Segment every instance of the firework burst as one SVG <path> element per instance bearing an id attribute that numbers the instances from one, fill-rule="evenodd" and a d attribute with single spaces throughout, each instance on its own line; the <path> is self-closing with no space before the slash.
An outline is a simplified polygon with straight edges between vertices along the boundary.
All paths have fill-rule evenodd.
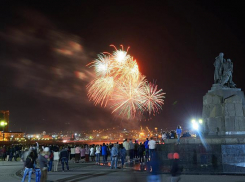
<path id="1" fill-rule="evenodd" d="M 146 83 L 143 89 L 144 89 L 142 96 L 142 102 L 145 104 L 142 104 L 146 107 L 146 111 L 150 112 L 149 113 L 150 116 L 152 113 L 155 114 L 160 110 L 162 109 L 162 105 L 164 104 L 163 100 L 165 92 L 164 94 L 162 91 L 162 89 L 158 90 L 157 89 L 158 86 L 153 84 L 154 83 Z"/>
<path id="2" fill-rule="evenodd" d="M 157 90 L 157 85 L 148 82 L 145 77 L 139 71 L 137 61 L 133 57 L 128 54 L 128 48 L 125 52 L 122 45 L 122 49 L 118 50 L 114 45 L 115 50 L 112 54 L 107 52 L 100 54 L 96 60 L 87 65 L 95 68 L 96 75 L 97 77 L 87 85 L 88 95 L 89 99 L 93 101 L 95 105 L 99 104 L 102 106 L 107 106 L 109 103 L 113 113 L 117 112 L 119 115 L 127 117 L 129 119 L 147 112 L 154 115 L 160 111 L 164 102 L 164 94 L 162 90 L 163 89 Z"/>
<path id="3" fill-rule="evenodd" d="M 111 108 L 113 109 L 112 113 L 117 112 L 119 113 L 119 115 L 127 116 L 127 118 L 134 118 L 137 113 L 137 111 L 141 111 L 138 113 L 143 113 L 145 109 L 145 107 L 141 97 L 144 92 L 144 86 L 147 82 L 144 76 L 141 76 L 139 80 L 136 83 L 135 81 L 129 82 L 122 82 L 121 85 L 116 88 L 115 92 L 112 96 L 112 104 Z"/>
<path id="4" fill-rule="evenodd" d="M 99 104 L 106 106 L 108 101 L 110 97 L 113 93 L 115 84 L 114 83 L 113 77 L 102 77 L 97 79 L 96 79 L 89 83 L 87 87 L 88 91 L 88 96 L 90 100 L 94 101 L 95 105 Z"/>

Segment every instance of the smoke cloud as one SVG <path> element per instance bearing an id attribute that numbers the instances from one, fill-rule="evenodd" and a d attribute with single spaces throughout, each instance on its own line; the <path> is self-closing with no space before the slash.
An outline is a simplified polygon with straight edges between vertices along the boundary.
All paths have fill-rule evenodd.
<path id="1" fill-rule="evenodd" d="M 0 106 L 2 110 L 10 109 L 11 126 L 12 130 L 19 130 L 31 132 L 36 132 L 47 129 L 47 124 L 56 126 L 49 131 L 70 130 L 82 130 L 95 127 L 100 127 L 107 124 L 111 121 L 110 114 L 106 109 L 93 106 L 93 103 L 88 101 L 86 87 L 87 83 L 93 79 L 94 75 L 91 69 L 85 66 L 96 56 L 85 48 L 81 37 L 68 33 L 57 28 L 53 22 L 43 15 L 35 11 L 25 9 L 16 13 L 16 22 L 8 24 L 6 28 L 0 32 L 1 62 L 1 68 L 6 71 L 1 72 L 3 92 Z"/>

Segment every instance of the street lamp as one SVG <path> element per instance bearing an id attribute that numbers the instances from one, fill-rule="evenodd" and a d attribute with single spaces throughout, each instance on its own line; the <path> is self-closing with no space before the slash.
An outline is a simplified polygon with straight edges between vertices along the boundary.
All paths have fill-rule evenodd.
<path id="1" fill-rule="evenodd" d="M 198 130 L 199 128 L 199 127 L 198 123 L 193 123 L 193 129 Z"/>
<path id="2" fill-rule="evenodd" d="M 202 125 L 203 121 L 202 119 L 197 119 L 199 120 L 193 119 L 191 121 L 193 129 L 198 130 L 199 130 L 200 125 Z"/>
<path id="3" fill-rule="evenodd" d="M 191 121 L 193 129 L 199 134 L 201 133 L 203 121 L 202 119 L 195 120 L 197 119 L 192 119 Z"/>
<path id="4" fill-rule="evenodd" d="M 203 120 L 201 119 L 199 119 L 199 123 L 202 124 L 203 122 Z"/>
<path id="5" fill-rule="evenodd" d="M 1 121 L 0 124 L 3 128 L 3 133 L 2 131 L 3 135 L 3 142 L 4 140 L 4 129 L 7 124 L 7 122 L 3 121 Z"/>

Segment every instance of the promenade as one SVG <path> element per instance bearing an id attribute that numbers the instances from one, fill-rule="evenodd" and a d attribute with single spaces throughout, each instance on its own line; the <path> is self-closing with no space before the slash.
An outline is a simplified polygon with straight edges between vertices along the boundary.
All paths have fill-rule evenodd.
<path id="1" fill-rule="evenodd" d="M 149 175 L 146 171 L 140 171 L 132 167 L 127 167 L 124 169 L 110 169 L 109 166 L 100 166 L 94 165 L 96 164 L 92 162 L 86 163 L 77 163 L 69 162 L 70 170 L 68 171 L 62 172 L 60 164 L 57 172 L 48 172 L 48 182 L 81 182 L 79 181 L 88 182 L 130 182 L 146 182 Z M 24 164 L 21 162 L 0 161 L 0 182 L 20 182 L 22 177 L 21 170 Z M 245 182 L 245 176 L 225 175 L 181 175 L 181 179 L 180 182 L 217 182 L 221 181 L 224 182 Z M 169 175 L 167 174 L 161 174 L 161 182 L 170 182 Z M 33 173 L 32 178 L 32 182 L 36 181 L 35 180 L 35 176 Z M 28 181 L 27 179 L 24 181 Z"/>

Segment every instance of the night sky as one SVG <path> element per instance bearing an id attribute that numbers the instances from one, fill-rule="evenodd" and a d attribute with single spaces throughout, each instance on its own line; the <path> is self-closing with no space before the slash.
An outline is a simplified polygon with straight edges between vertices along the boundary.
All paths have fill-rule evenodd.
<path id="1" fill-rule="evenodd" d="M 144 126 L 174 129 L 179 123 L 184 129 L 188 129 L 191 118 L 196 117 L 201 117 L 202 109 L 202 98 L 213 85 L 214 59 L 222 51 L 225 58 L 230 58 L 234 65 L 233 81 L 244 91 L 245 87 L 244 76 L 245 22 L 244 1 L 108 1 L 1 1 L 0 3 L 0 85 L 0 110 L 10 110 L 10 130 L 15 131 L 21 131 L 30 133 L 48 131 L 97 129 L 118 126 L 124 128 Z M 93 70 L 85 66 L 96 58 L 97 54 L 105 51 L 112 52 L 113 48 L 109 47 L 109 44 L 130 46 L 129 54 L 136 58 L 139 66 L 140 72 L 146 76 L 149 81 L 155 81 L 166 94 L 165 103 L 159 115 L 151 118 L 146 118 L 142 121 L 120 119 L 112 115 L 109 109 L 96 106 L 87 99 L 86 84 L 94 78 Z"/>

